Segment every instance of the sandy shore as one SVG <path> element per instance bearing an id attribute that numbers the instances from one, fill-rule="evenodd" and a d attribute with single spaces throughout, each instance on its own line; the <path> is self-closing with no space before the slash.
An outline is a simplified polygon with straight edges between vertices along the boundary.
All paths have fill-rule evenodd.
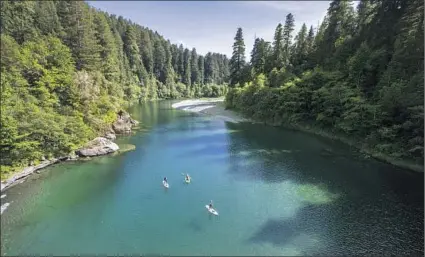
<path id="1" fill-rule="evenodd" d="M 250 121 L 240 116 L 242 115 L 230 110 L 225 110 L 224 105 L 224 98 L 215 98 L 213 99 L 199 99 L 187 100 L 181 101 L 172 105 L 173 108 L 192 112 L 205 114 L 214 116 L 222 119 L 226 121 L 237 123 L 238 122 L 243 122 Z"/>

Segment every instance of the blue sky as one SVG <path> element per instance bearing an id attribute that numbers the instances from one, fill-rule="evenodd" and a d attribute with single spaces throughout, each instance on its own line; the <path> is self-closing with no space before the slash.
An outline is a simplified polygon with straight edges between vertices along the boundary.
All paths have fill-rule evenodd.
<path id="1" fill-rule="evenodd" d="M 303 23 L 316 27 L 325 15 L 330 1 L 87 1 L 92 6 L 112 14 L 120 15 L 134 22 L 158 32 L 173 43 L 180 43 L 189 48 L 195 47 L 200 54 L 205 54 L 210 51 L 226 54 L 230 58 L 232 51 L 232 46 L 237 27 L 243 27 L 247 58 L 250 54 L 255 35 L 269 41 L 272 41 L 275 28 L 279 22 L 284 23 L 286 15 L 290 12 L 294 15 L 296 25 L 295 32 L 297 32 Z"/>

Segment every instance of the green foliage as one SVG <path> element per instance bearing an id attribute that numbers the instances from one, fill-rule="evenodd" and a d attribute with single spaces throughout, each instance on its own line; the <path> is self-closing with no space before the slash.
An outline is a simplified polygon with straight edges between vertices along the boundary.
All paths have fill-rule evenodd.
<path id="1" fill-rule="evenodd" d="M 37 1 L 33 2 L 1 1 L 1 91 L 2 95 L 1 108 L 1 136 L 0 143 L 2 172 L 14 170 L 10 167 L 27 165 L 42 158 L 68 154 L 98 134 L 107 132 L 116 118 L 116 112 L 124 102 L 195 97 L 213 97 L 222 96 L 227 93 L 227 84 L 229 77 L 229 61 L 225 55 L 209 52 L 206 58 L 197 54 L 195 47 L 190 51 L 182 46 L 173 45 L 159 34 L 125 19 L 96 10 L 83 1 Z"/>
<path id="2" fill-rule="evenodd" d="M 243 88 L 231 88 L 225 98 L 225 107 L 237 110 L 252 118 L 278 125 L 288 124 L 311 125 L 348 137 L 377 154 L 419 162 L 423 164 L 424 107 L 423 103 L 424 89 L 423 59 L 424 51 L 423 20 L 424 3 L 419 1 L 399 1 L 392 3 L 385 1 L 361 1 L 356 14 L 348 1 L 333 1 L 315 37 L 312 27 L 307 35 L 306 26 L 302 26 L 291 49 L 290 63 L 274 64 L 266 79 L 259 71 L 258 45 L 261 39 L 255 40 L 252 60 L 254 77 L 252 82 L 244 83 Z M 269 60 L 280 59 L 275 48 L 274 55 Z M 284 39 L 289 36 L 283 31 Z M 277 39 L 280 33 L 277 29 Z M 382 30 L 383 25 L 388 29 Z"/>

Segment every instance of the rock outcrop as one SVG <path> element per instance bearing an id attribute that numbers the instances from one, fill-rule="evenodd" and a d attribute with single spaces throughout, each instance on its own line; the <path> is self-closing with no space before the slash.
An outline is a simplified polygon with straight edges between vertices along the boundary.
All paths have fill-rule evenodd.
<path id="1" fill-rule="evenodd" d="M 83 157 L 87 157 L 104 155 L 109 154 L 115 152 L 119 149 L 118 145 L 108 139 L 107 139 L 103 137 L 98 137 L 93 140 L 89 142 L 86 146 L 80 149 L 75 152 L 78 156 Z"/>
<path id="2" fill-rule="evenodd" d="M 139 122 L 131 118 L 129 114 L 121 110 L 121 111 L 118 112 L 118 117 L 116 121 L 112 124 L 112 128 L 115 133 L 118 134 L 126 134 L 131 132 L 132 127 L 138 124 Z"/>

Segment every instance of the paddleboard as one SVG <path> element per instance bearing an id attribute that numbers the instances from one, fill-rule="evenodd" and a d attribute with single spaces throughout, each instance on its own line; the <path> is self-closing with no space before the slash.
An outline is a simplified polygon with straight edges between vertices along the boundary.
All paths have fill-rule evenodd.
<path id="1" fill-rule="evenodd" d="M 165 188 L 169 188 L 169 184 L 167 182 L 163 181 L 163 185 Z"/>
<path id="2" fill-rule="evenodd" d="M 209 205 L 207 205 L 205 206 L 208 211 L 212 214 L 218 216 L 219 215 L 217 211 L 212 208 L 209 207 Z"/>

